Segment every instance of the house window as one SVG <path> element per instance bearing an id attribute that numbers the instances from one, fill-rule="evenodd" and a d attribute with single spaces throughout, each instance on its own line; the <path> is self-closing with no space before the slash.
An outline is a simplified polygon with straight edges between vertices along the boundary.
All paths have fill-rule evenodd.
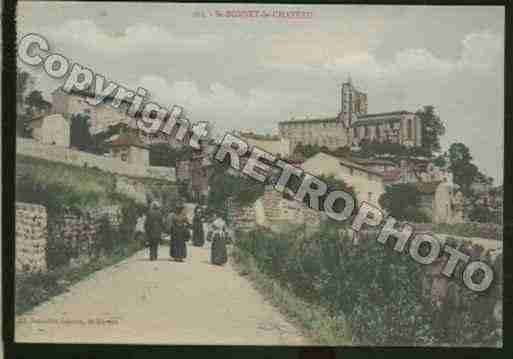
<path id="1" fill-rule="evenodd" d="M 369 202 L 372 201 L 372 192 L 368 192 L 368 200 Z"/>
<path id="2" fill-rule="evenodd" d="M 350 168 L 350 175 L 353 175 L 354 173 L 354 172 L 353 168 Z"/>
<path id="3" fill-rule="evenodd" d="M 358 130 L 355 126 L 355 128 L 353 128 L 353 134 L 355 138 L 358 138 Z"/>
<path id="4" fill-rule="evenodd" d="M 380 136 L 380 130 L 379 126 L 376 126 L 375 132 L 376 134 L 376 136 L 379 140 Z"/>
<path id="5" fill-rule="evenodd" d="M 364 134 L 366 138 L 369 134 L 369 129 L 367 125 L 365 125 L 364 128 Z"/>

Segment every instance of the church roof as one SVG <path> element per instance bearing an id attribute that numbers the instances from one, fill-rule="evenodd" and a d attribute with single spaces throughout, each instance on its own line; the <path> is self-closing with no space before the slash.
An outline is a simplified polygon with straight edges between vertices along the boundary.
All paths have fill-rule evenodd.
<path id="1" fill-rule="evenodd" d="M 397 121 L 401 120 L 401 116 L 409 114 L 415 114 L 412 112 L 402 110 L 400 111 L 387 112 L 370 114 L 361 115 L 357 115 L 357 118 L 352 123 L 351 127 L 356 126 L 368 124 L 372 124 L 372 125 L 391 122 L 392 121 Z M 334 117 L 307 118 L 305 119 L 295 119 L 287 121 L 282 121 L 278 123 L 280 124 L 310 123 L 330 123 L 335 122 L 340 120 L 339 115 Z"/>
<path id="2" fill-rule="evenodd" d="M 313 118 L 299 119 L 295 119 L 288 121 L 284 121 L 278 123 L 280 124 L 286 124 L 305 123 L 328 123 L 335 122 L 339 120 L 337 117 L 329 117 L 325 118 Z"/>

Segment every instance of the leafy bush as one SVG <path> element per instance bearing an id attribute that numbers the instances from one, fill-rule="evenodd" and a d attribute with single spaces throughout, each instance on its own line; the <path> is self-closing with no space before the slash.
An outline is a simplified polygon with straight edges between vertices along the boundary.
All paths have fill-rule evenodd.
<path id="1" fill-rule="evenodd" d="M 501 240 L 503 239 L 503 226 L 501 225 L 491 223 L 465 222 L 464 223 L 448 224 L 436 224 L 429 226 L 429 230 L 436 233 L 449 234 L 457 236 L 468 237 L 474 237 L 490 239 Z"/>
<path id="2" fill-rule="evenodd" d="M 499 215 L 495 212 L 484 206 L 475 206 L 469 214 L 469 217 L 471 221 L 473 221 L 483 223 L 492 223 L 499 224 L 500 220 Z"/>
<path id="3" fill-rule="evenodd" d="M 52 269 L 67 265 L 70 263 L 71 255 L 71 248 L 68 242 L 63 241 L 61 237 L 56 237 L 49 235 L 48 242 L 46 250 L 46 259 L 48 268 Z"/>
<path id="4" fill-rule="evenodd" d="M 228 173 L 225 165 L 216 164 L 213 173 L 209 179 L 209 186 L 214 189 L 209 196 L 208 201 L 208 206 L 215 211 L 226 214 L 226 201 L 229 197 L 236 203 L 242 206 L 250 205 L 264 193 L 264 185 L 257 181 L 248 177 L 241 177 L 232 175 Z"/>
<path id="5" fill-rule="evenodd" d="M 386 209 L 391 216 L 398 220 L 422 223 L 431 221 L 430 217 L 419 209 L 420 199 L 419 193 L 416 187 L 411 184 L 394 184 L 386 187 L 384 192 L 379 199 L 379 203 L 382 208 Z"/>
<path id="6" fill-rule="evenodd" d="M 481 332 L 475 330 L 477 323 L 475 298 L 471 299 L 469 306 L 452 310 L 451 321 L 459 323 L 451 333 L 445 329 L 450 326 L 445 312 L 440 312 L 428 299 L 424 299 L 422 291 L 423 266 L 417 264 L 407 255 L 400 255 L 387 246 L 382 245 L 373 240 L 362 239 L 357 247 L 347 238 L 340 238 L 334 227 L 330 226 L 309 237 L 301 236 L 297 233 L 275 234 L 256 230 L 249 233 L 236 242 L 237 249 L 252 256 L 261 271 L 284 286 L 292 289 L 295 294 L 314 305 L 320 305 L 327 310 L 330 316 L 345 318 L 349 321 L 354 342 L 361 344 L 384 345 L 425 345 L 445 343 L 455 343 L 466 344 L 482 341 Z M 487 326 L 483 331 L 485 332 L 491 327 Z"/>

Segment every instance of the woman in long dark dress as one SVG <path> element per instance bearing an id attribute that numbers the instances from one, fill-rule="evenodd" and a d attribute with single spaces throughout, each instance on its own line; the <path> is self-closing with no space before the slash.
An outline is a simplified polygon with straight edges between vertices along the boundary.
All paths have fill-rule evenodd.
<path id="1" fill-rule="evenodd" d="M 199 207 L 196 207 L 193 220 L 193 232 L 192 245 L 202 247 L 204 244 L 205 240 L 205 236 L 203 226 L 202 215 L 201 211 Z"/>
<path id="2" fill-rule="evenodd" d="M 211 255 L 211 263 L 215 265 L 223 265 L 227 262 L 227 258 L 226 237 L 224 231 L 224 224 L 221 219 L 218 219 L 213 222 L 213 227 L 214 227 L 212 236 Z"/>
<path id="3" fill-rule="evenodd" d="M 170 251 L 170 256 L 176 261 L 182 262 L 185 257 L 186 259 L 187 253 L 186 240 L 188 239 L 189 233 L 187 227 L 187 219 L 183 210 L 183 208 L 178 208 L 178 214 L 172 218 L 171 230 Z"/>

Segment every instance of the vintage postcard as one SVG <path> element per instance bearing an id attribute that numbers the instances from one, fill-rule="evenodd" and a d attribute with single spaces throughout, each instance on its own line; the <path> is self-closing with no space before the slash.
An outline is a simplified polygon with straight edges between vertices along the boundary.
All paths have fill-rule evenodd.
<path id="1" fill-rule="evenodd" d="M 420 6 L 78 2 L 20 1 L 17 6 L 16 178 L 15 221 L 15 343 L 91 343 L 173 345 L 410 346 L 502 347 L 502 286 L 505 8 L 500 6 Z"/>

